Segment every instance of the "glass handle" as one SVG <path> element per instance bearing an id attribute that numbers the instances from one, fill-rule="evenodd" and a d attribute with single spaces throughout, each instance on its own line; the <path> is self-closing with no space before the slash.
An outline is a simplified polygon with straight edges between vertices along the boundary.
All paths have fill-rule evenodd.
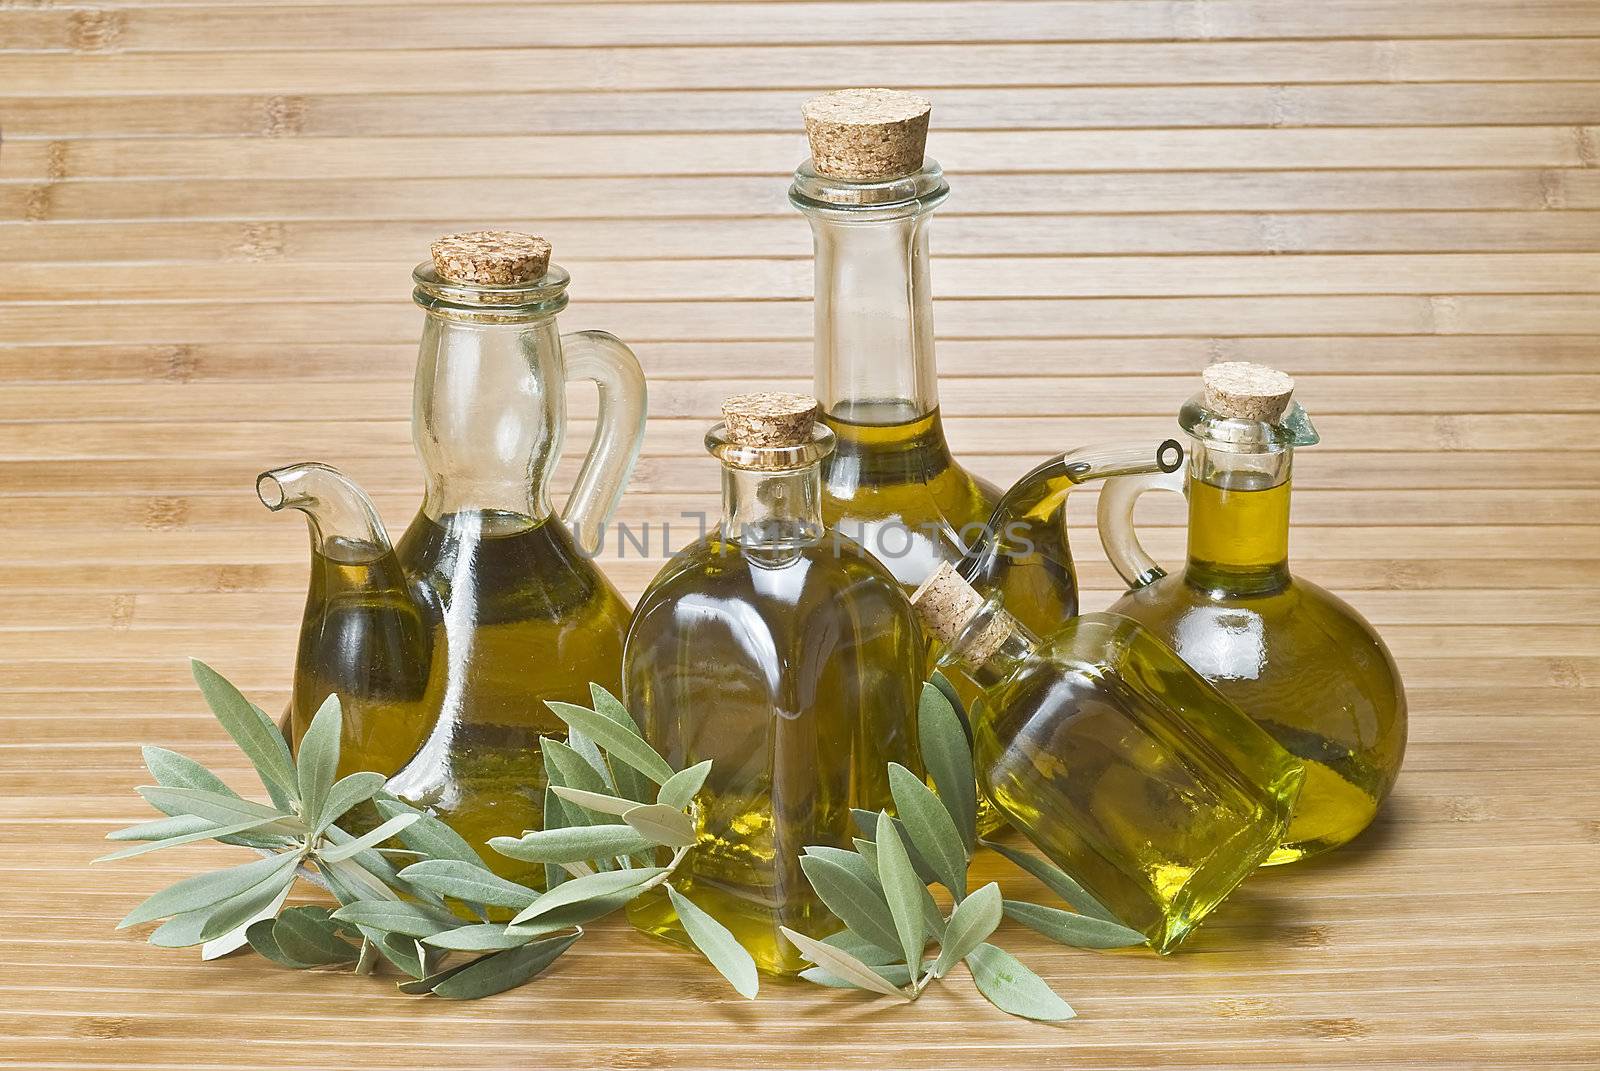
<path id="1" fill-rule="evenodd" d="M 561 515 L 586 555 L 599 552 L 604 526 L 615 511 L 642 446 L 646 414 L 646 387 L 643 373 L 632 350 L 615 336 L 604 331 L 579 331 L 560 337 L 569 380 L 591 380 L 598 388 L 599 404 L 595 437 Z"/>
<path id="2" fill-rule="evenodd" d="M 1146 552 L 1139 541 L 1134 523 L 1134 511 L 1138 499 L 1148 491 L 1163 490 L 1186 495 L 1187 475 L 1179 470 L 1118 477 L 1107 480 L 1102 488 L 1097 511 L 1097 525 L 1100 539 L 1106 555 L 1122 579 L 1133 589 L 1141 588 L 1167 575 L 1165 570 Z"/>

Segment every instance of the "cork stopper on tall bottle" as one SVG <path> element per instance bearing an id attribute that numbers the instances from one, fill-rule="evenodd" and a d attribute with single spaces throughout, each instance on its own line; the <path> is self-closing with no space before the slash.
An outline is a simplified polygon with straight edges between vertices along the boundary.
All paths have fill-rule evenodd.
<path id="1" fill-rule="evenodd" d="M 537 281 L 547 273 L 552 249 L 551 243 L 544 238 L 514 231 L 472 231 L 443 236 L 431 245 L 432 260 L 439 276 L 451 282 L 489 286 L 512 286 Z"/>
<path id="2" fill-rule="evenodd" d="M 986 604 L 987 600 L 962 577 L 950 563 L 942 562 L 935 571 L 912 595 L 910 601 L 927 629 L 946 646 L 952 645 L 962 635 L 970 621 Z M 962 657 L 973 665 L 981 665 L 998 649 L 1013 627 L 1013 620 L 1004 612 L 997 609 L 978 636 L 971 638 Z"/>
<path id="3" fill-rule="evenodd" d="M 722 405 L 727 440 L 744 447 L 775 448 L 803 446 L 810 443 L 818 409 L 818 401 L 811 396 L 784 392 L 755 392 L 728 397 Z"/>
<path id="4" fill-rule="evenodd" d="M 810 99 L 801 108 L 812 156 L 812 166 L 818 174 L 851 181 L 869 182 L 893 179 L 916 173 L 922 166 L 932 103 L 922 96 L 888 89 L 869 88 L 840 90 Z"/>
<path id="5" fill-rule="evenodd" d="M 1289 405 L 1295 386 L 1294 380 L 1284 372 L 1261 365 L 1247 362 L 1223 362 L 1208 366 L 1202 374 L 1206 407 L 1219 415 L 1239 419 L 1275 423 L 1279 421 Z"/>

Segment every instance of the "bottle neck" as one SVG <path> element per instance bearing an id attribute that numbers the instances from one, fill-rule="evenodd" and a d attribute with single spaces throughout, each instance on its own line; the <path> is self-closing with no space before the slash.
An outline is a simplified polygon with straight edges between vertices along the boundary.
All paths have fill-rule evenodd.
<path id="1" fill-rule="evenodd" d="M 1191 451 L 1188 484 L 1189 514 L 1187 580 L 1197 587 L 1234 593 L 1263 593 L 1281 589 L 1289 581 L 1288 556 L 1292 450 L 1283 449 L 1267 452 L 1233 452 L 1214 448 L 1197 438 Z"/>
<path id="2" fill-rule="evenodd" d="M 792 549 L 817 543 L 822 536 L 820 463 L 811 463 L 800 468 L 774 471 L 745 468 L 724 463 L 722 476 L 723 502 L 722 533 L 726 540 L 747 549 Z"/>
<path id="3" fill-rule="evenodd" d="M 938 406 L 926 227 L 936 200 L 908 202 L 901 214 L 875 209 L 858 218 L 860 210 L 800 204 L 813 229 L 815 261 L 815 390 L 826 416 L 854 424 L 877 425 L 908 423 L 933 412 Z"/>
<path id="4" fill-rule="evenodd" d="M 1012 677 L 1035 656 L 1038 641 L 1030 631 L 1002 609 L 997 598 L 990 598 L 985 605 L 969 618 L 941 658 L 941 662 L 952 661 L 961 666 L 974 682 L 985 688 L 996 686 Z"/>
<path id="5" fill-rule="evenodd" d="M 547 486 L 560 449 L 566 411 L 561 345 L 554 315 L 500 322 L 471 322 L 430 310 L 421 341 L 413 401 L 413 438 L 427 480 L 423 510 L 433 520 L 461 512 L 497 512 L 541 520 L 552 513 Z"/>

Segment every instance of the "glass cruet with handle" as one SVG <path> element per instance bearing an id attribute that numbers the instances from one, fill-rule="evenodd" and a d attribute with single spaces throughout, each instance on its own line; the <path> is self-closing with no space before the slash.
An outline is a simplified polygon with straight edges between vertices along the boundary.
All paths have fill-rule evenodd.
<path id="1" fill-rule="evenodd" d="M 1291 573 L 1288 561 L 1291 475 L 1294 451 L 1320 442 L 1305 409 L 1292 400 L 1294 379 L 1277 370 L 1241 362 L 1212 364 L 1203 374 L 1203 390 L 1182 406 L 1178 421 L 1190 439 L 1188 471 L 1113 479 L 1106 484 L 1099 506 L 1099 529 L 1108 557 L 1131 590 L 1111 608 L 1146 625 L 1306 765 L 1306 780 L 1289 831 L 1267 863 L 1289 862 L 1340 846 L 1371 823 L 1398 774 L 1407 740 L 1406 699 L 1397 666 L 1378 633 L 1355 609 L 1320 587 Z M 1154 488 L 1182 493 L 1188 500 L 1187 563 L 1170 576 L 1140 545 L 1132 520 L 1137 497 Z"/>
<path id="2" fill-rule="evenodd" d="M 564 733 L 545 701 L 591 702 L 590 683 L 618 692 L 629 609 L 592 559 L 638 455 L 645 417 L 645 382 L 633 353 L 615 337 L 597 330 L 560 335 L 555 317 L 567 304 L 568 273 L 549 263 L 550 243 L 529 235 L 485 230 L 449 236 L 432 244 L 432 258 L 414 270 L 415 300 L 426 313 L 414 386 L 412 438 L 426 475 L 422 508 L 393 550 L 409 598 L 425 623 L 426 686 L 392 729 L 418 744 L 386 786 L 397 798 L 442 817 L 475 846 L 541 825 L 544 778 L 538 737 Z M 551 505 L 550 484 L 566 425 L 566 385 L 575 379 L 594 382 L 600 402 L 594 441 L 559 517 Z M 361 635 L 327 630 L 325 621 L 305 625 L 322 643 L 302 641 L 294 701 L 296 729 L 321 700 L 313 667 L 321 661 L 373 659 L 379 652 L 338 648 Z M 349 480 L 322 480 L 323 497 L 278 502 L 305 510 L 325 543 L 335 517 L 376 517 Z M 485 851 L 484 857 L 508 876 L 537 881 L 543 870 Z M 387 549 L 380 526 L 369 525 L 353 539 L 380 558 Z M 287 469 L 263 478 L 282 486 Z"/>

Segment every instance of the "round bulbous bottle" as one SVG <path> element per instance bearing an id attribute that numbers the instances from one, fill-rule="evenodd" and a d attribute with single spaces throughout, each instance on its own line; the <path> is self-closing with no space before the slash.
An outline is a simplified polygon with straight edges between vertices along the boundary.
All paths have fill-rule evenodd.
<path id="1" fill-rule="evenodd" d="M 1186 473 L 1118 478 L 1108 482 L 1100 504 L 1100 531 L 1108 556 L 1132 589 L 1110 608 L 1144 624 L 1305 764 L 1307 776 L 1288 831 L 1267 865 L 1296 861 L 1346 844 L 1370 824 L 1397 778 L 1405 749 L 1407 726 L 1405 693 L 1395 661 L 1372 625 L 1340 598 L 1291 572 L 1288 561 L 1292 452 L 1320 441 L 1303 408 L 1290 402 L 1294 381 L 1279 371 L 1232 362 L 1207 368 L 1204 391 L 1184 405 L 1178 419 L 1192 440 Z M 1178 491 L 1188 499 L 1188 555 L 1184 570 L 1169 575 L 1144 552 L 1131 528 L 1134 501 L 1150 488 Z"/>

